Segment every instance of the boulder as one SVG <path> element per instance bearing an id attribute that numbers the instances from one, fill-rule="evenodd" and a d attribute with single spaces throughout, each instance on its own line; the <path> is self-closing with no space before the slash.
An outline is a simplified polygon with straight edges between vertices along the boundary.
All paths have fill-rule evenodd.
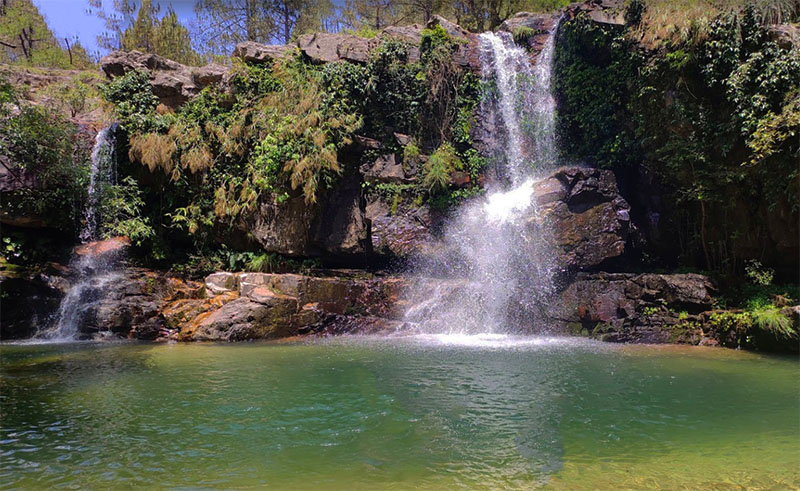
<path id="1" fill-rule="evenodd" d="M 284 337 L 293 335 L 296 331 L 293 327 L 292 317 L 297 310 L 297 299 L 289 296 L 277 294 L 262 286 L 251 291 L 251 295 L 246 298 L 240 298 L 227 303 L 200 321 L 194 332 L 194 340 L 205 341 L 238 341 Z"/>
<path id="2" fill-rule="evenodd" d="M 431 19 L 428 22 L 427 27 L 432 28 L 438 26 L 442 27 L 447 33 L 452 38 L 463 43 L 469 43 L 476 35 L 458 25 L 450 21 L 439 15 L 433 15 Z"/>
<path id="3" fill-rule="evenodd" d="M 373 38 L 369 39 L 349 34 L 316 33 L 299 36 L 297 44 L 301 52 L 311 60 L 318 63 L 326 63 L 344 60 L 354 62 L 365 63 L 369 58 L 369 51 L 377 45 L 377 40 Z"/>
<path id="4" fill-rule="evenodd" d="M 183 341 L 234 341 L 275 338 L 316 332 L 341 333 L 345 326 L 358 326 L 367 318 L 375 330 L 380 323 L 374 319 L 385 319 L 385 324 L 394 326 L 403 315 L 401 292 L 407 283 L 401 278 L 376 278 L 363 275 L 318 277 L 294 274 L 250 273 L 234 274 L 238 279 L 238 292 L 230 292 L 220 295 L 226 299 L 214 305 L 198 300 L 178 300 L 165 309 L 165 316 L 170 326 L 181 329 L 176 338 Z"/>
<path id="5" fill-rule="evenodd" d="M 560 14 L 547 14 L 527 12 L 519 12 L 501 23 L 497 30 L 508 32 L 513 34 L 516 29 L 523 28 L 527 28 L 546 33 L 552 30 L 558 20 Z"/>
<path id="6" fill-rule="evenodd" d="M 113 52 L 101 59 L 100 66 L 108 78 L 115 78 L 135 70 L 143 70 L 149 74 L 153 92 L 165 106 L 176 109 L 206 87 L 215 84 L 222 84 L 227 76 L 229 69 L 221 65 L 211 64 L 201 67 L 190 67 L 151 53 L 143 53 L 135 50 L 130 52 L 120 51 Z"/>
<path id="7" fill-rule="evenodd" d="M 205 290 L 207 295 L 212 296 L 218 295 L 232 291 L 236 291 L 239 287 L 239 277 L 233 273 L 223 272 L 219 272 L 208 275 L 205 279 Z"/>
<path id="8" fill-rule="evenodd" d="M 514 34 L 518 29 L 525 28 L 532 29 L 535 33 L 525 41 L 527 48 L 531 55 L 530 58 L 535 65 L 538 56 L 544 48 L 550 36 L 558 21 L 560 14 L 546 14 L 526 12 L 520 12 L 507 19 L 499 26 L 498 30 L 507 32 Z"/>
<path id="9" fill-rule="evenodd" d="M 374 161 L 360 165 L 360 170 L 365 182 L 370 184 L 383 183 L 407 183 L 413 180 L 411 177 L 406 175 L 402 163 L 397 160 L 395 153 L 378 156 Z"/>
<path id="10" fill-rule="evenodd" d="M 563 11 L 567 18 L 571 19 L 580 13 L 585 13 L 595 22 L 608 25 L 617 26 L 624 26 L 625 22 L 624 17 L 625 6 L 623 0 L 588 0 L 582 3 L 574 3 L 569 6 Z"/>
<path id="11" fill-rule="evenodd" d="M 407 61 L 414 64 L 420 60 L 420 53 L 419 46 L 421 42 L 421 36 L 424 26 L 417 24 L 407 26 L 389 26 L 382 30 L 378 37 L 379 40 L 390 39 L 394 39 L 409 43 L 408 57 Z"/>
<path id="12" fill-rule="evenodd" d="M 457 47 L 453 57 L 456 64 L 463 68 L 476 72 L 480 70 L 478 38 L 476 34 L 470 32 L 438 15 L 434 15 L 428 23 L 426 27 L 431 28 L 437 26 L 441 26 L 457 43 Z"/>
<path id="13" fill-rule="evenodd" d="M 768 35 L 770 39 L 778 44 L 779 47 L 783 49 L 789 50 L 796 46 L 800 45 L 800 26 L 789 24 L 781 24 L 779 25 L 773 25 L 768 27 Z"/>
<path id="14" fill-rule="evenodd" d="M 559 270 L 575 271 L 595 268 L 606 262 L 621 257 L 626 251 L 626 245 L 631 228 L 629 206 L 619 193 L 613 171 L 576 167 L 558 169 L 547 178 L 535 184 L 533 196 L 538 205 L 538 210 L 528 220 L 529 227 L 548 233 Z"/>
<path id="15" fill-rule="evenodd" d="M 251 41 L 245 41 L 236 45 L 232 54 L 232 56 L 249 63 L 270 63 L 287 58 L 291 55 L 294 50 L 294 46 L 282 45 L 266 45 Z"/>

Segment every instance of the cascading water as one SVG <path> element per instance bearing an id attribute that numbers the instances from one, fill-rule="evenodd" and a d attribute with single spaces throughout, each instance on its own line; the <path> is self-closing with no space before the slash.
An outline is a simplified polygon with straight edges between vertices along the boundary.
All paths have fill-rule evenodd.
<path id="1" fill-rule="evenodd" d="M 74 276 L 74 281 L 61 303 L 53 325 L 47 330 L 38 334 L 36 338 L 54 341 L 71 341 L 79 338 L 80 327 L 87 322 L 104 296 L 107 289 L 120 275 L 114 270 L 119 258 L 118 251 L 104 253 L 86 245 L 100 238 L 99 224 L 101 204 L 104 186 L 113 182 L 116 173 L 114 154 L 115 143 L 114 138 L 115 124 L 104 129 L 97 134 L 91 157 L 90 179 L 87 206 L 84 216 L 84 224 L 80 234 L 80 239 L 83 246 L 76 249 L 69 266 Z"/>
<path id="2" fill-rule="evenodd" d="M 485 33 L 480 35 L 480 60 L 487 91 L 481 106 L 484 124 L 489 130 L 488 153 L 496 168 L 497 178 L 488 184 L 485 196 L 466 204 L 447 226 L 443 237 L 445 256 L 459 259 L 424 263 L 416 272 L 420 279 L 414 287 L 416 295 L 423 295 L 425 299 L 411 302 L 413 306 L 406 312 L 406 319 L 428 333 L 463 334 L 498 334 L 534 330 L 541 319 L 539 313 L 552 292 L 552 258 L 547 242 L 547 230 L 537 212 L 534 191 L 538 171 L 554 166 L 557 158 L 554 133 L 554 101 L 550 88 L 550 78 L 554 35 L 550 36 L 534 67 L 530 64 L 528 52 L 515 45 L 509 33 Z M 426 277 L 450 278 L 432 287 Z"/>

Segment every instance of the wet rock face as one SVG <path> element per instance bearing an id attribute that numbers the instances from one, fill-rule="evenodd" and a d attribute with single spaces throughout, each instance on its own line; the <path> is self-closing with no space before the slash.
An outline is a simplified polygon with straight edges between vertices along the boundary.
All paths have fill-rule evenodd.
<path id="1" fill-rule="evenodd" d="M 12 275 L 1 273 L 0 278 L 0 340 L 29 338 L 39 331 L 49 327 L 67 288 L 67 282 L 58 275 L 41 273 Z"/>
<path id="2" fill-rule="evenodd" d="M 676 341 L 671 327 L 689 318 L 712 308 L 714 288 L 708 277 L 697 274 L 676 274 L 670 275 L 650 274 L 612 273 L 585 274 L 581 273 L 553 302 L 548 315 L 562 331 L 576 333 L 581 331 L 608 341 L 658 343 Z"/>
<path id="3" fill-rule="evenodd" d="M 629 233 L 632 228 L 630 221 L 630 206 L 619 194 L 613 172 L 605 170 L 575 167 L 559 169 L 546 179 L 535 184 L 534 197 L 539 207 L 538 216 L 531 218 L 531 226 L 538 225 L 539 220 L 544 221 L 551 232 L 552 247 L 556 257 L 557 269 L 571 271 L 591 269 L 625 254 Z"/>
<path id="4" fill-rule="evenodd" d="M 433 219 L 430 208 L 400 203 L 396 206 L 387 198 L 379 195 L 368 196 L 366 210 L 366 216 L 371 225 L 371 244 L 373 253 L 379 257 L 389 259 L 406 259 L 428 253 L 430 248 L 435 247 L 436 240 L 431 231 Z"/>
<path id="5" fill-rule="evenodd" d="M 165 334 L 166 326 L 161 311 L 165 301 L 170 298 L 186 296 L 193 286 L 161 274 L 138 268 L 128 268 L 122 270 L 108 285 L 99 301 L 86 312 L 79 327 L 79 337 L 86 339 L 109 332 L 118 336 L 139 339 L 154 339 Z"/>
<path id="6" fill-rule="evenodd" d="M 534 34 L 523 42 L 530 53 L 531 61 L 535 64 L 539 54 L 543 50 L 546 43 L 557 23 L 560 14 L 543 14 L 527 12 L 520 12 L 507 19 L 499 26 L 498 30 L 505 31 L 513 34 L 521 28 L 533 29 Z"/>

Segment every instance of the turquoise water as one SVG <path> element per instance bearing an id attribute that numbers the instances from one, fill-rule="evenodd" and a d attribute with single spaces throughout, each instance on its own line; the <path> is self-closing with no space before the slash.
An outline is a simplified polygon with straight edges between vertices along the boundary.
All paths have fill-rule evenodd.
<path id="1" fill-rule="evenodd" d="M 289 344 L 191 345 L 111 344 L 1 345 L 0 488 L 107 488 L 112 487 L 334 489 L 548 488 L 559 489 L 618 488 L 797 488 L 800 484 L 800 386 L 797 359 L 772 357 L 720 349 L 607 345 L 578 340 L 447 336 L 400 338 L 347 337 Z"/>

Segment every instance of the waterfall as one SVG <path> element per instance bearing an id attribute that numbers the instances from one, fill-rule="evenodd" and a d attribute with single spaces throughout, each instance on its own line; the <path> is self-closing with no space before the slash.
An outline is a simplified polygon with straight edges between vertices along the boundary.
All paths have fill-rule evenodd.
<path id="1" fill-rule="evenodd" d="M 480 35 L 480 61 L 487 93 L 481 104 L 481 111 L 489 127 L 488 154 L 497 167 L 497 179 L 487 184 L 485 195 L 466 203 L 450 221 L 443 234 L 444 255 L 458 260 L 421 263 L 416 272 L 419 277 L 445 277 L 449 283 L 432 288 L 420 280 L 413 286 L 416 295 L 425 298 L 411 301 L 412 306 L 406 313 L 406 320 L 428 333 L 453 334 L 503 334 L 537 329 L 541 318 L 538 314 L 552 293 L 552 258 L 545 235 L 547 231 L 538 214 L 533 194 L 538 172 L 555 165 L 557 156 L 554 133 L 554 101 L 550 88 L 554 34 L 550 36 L 539 56 L 537 65 L 532 67 L 527 51 L 515 45 L 509 33 L 485 33 Z"/>
<path id="2" fill-rule="evenodd" d="M 54 341 L 69 341 L 78 339 L 81 326 L 89 322 L 97 307 L 104 297 L 107 289 L 120 275 L 116 270 L 116 264 L 119 260 L 119 249 L 108 251 L 93 246 L 93 241 L 100 239 L 100 217 L 101 203 L 105 186 L 112 183 L 116 176 L 114 152 L 115 145 L 114 134 L 116 124 L 99 131 L 91 154 L 90 181 L 87 191 L 88 197 L 82 229 L 80 233 L 81 246 L 76 249 L 69 264 L 74 280 L 61 302 L 53 325 L 48 329 L 37 334 L 36 338 Z"/>

